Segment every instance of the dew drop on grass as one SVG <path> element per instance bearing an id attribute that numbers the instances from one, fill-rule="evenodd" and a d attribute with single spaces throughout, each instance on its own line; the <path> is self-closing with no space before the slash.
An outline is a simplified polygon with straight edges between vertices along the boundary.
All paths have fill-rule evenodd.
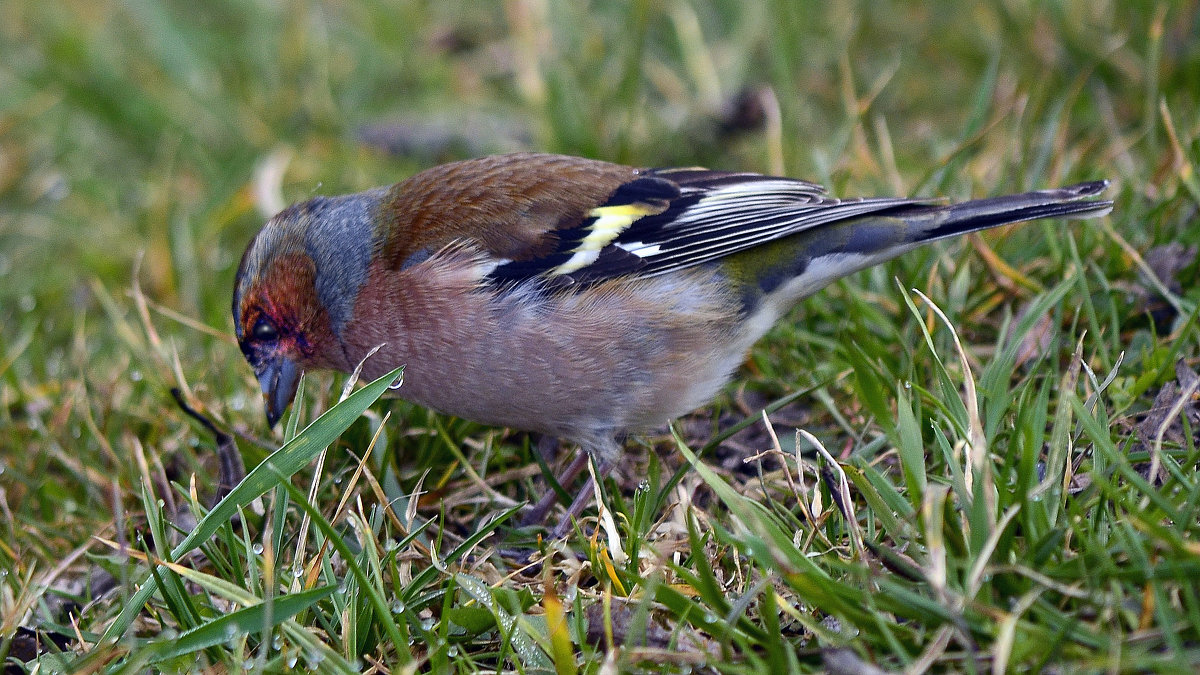
<path id="1" fill-rule="evenodd" d="M 402 600 L 397 600 L 392 603 L 391 607 L 391 611 L 395 614 L 402 614 L 406 609 L 406 605 Z"/>
<path id="2" fill-rule="evenodd" d="M 912 389 L 912 385 L 911 381 L 906 380 L 904 383 L 904 387 L 907 391 Z"/>
<path id="3" fill-rule="evenodd" d="M 253 552 L 257 555 L 261 555 L 265 549 L 261 543 L 255 543 L 252 547 Z"/>
<path id="4" fill-rule="evenodd" d="M 37 304 L 35 299 L 32 295 L 26 294 L 19 299 L 18 304 L 20 310 L 27 313 L 31 312 L 35 309 Z"/>

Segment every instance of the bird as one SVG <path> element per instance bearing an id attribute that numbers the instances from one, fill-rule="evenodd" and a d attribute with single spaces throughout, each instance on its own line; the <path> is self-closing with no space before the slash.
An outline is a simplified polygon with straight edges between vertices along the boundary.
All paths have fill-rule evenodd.
<path id="1" fill-rule="evenodd" d="M 573 156 L 515 152 L 433 166 L 393 185 L 347 195 L 315 197 L 286 208 L 270 219 L 249 243 L 236 273 L 232 312 L 237 340 L 261 387 L 269 428 L 276 424 L 294 398 L 301 373 L 320 370 L 354 371 L 373 379 L 404 365 L 404 380 L 395 395 L 427 408 L 483 424 L 531 432 L 573 444 L 581 450 L 560 478 L 566 484 L 593 462 L 596 476 L 605 476 L 617 466 L 627 434 L 655 428 L 708 403 L 729 382 L 753 345 L 799 301 L 847 274 L 890 260 L 923 244 L 1010 223 L 1047 218 L 1090 218 L 1110 213 L 1112 201 L 1096 198 L 1108 187 L 1108 180 L 958 203 L 907 197 L 836 198 L 813 181 L 696 167 L 640 168 Z M 553 533 L 561 537 L 590 502 L 590 479 Z M 549 490 L 526 521 L 544 519 L 555 499 Z"/>

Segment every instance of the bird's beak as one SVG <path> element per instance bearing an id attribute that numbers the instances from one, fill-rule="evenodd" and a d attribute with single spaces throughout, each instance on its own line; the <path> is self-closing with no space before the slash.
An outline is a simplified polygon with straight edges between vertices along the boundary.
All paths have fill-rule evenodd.
<path id="1" fill-rule="evenodd" d="M 269 427 L 273 428 L 295 397 L 302 370 L 296 362 L 283 356 L 279 356 L 273 359 L 265 361 L 261 370 L 256 373 L 265 399 L 265 410 Z"/>

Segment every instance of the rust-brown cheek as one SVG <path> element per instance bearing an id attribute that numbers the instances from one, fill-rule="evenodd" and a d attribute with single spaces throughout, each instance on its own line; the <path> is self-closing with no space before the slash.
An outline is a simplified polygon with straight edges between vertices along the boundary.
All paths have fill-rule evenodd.
<path id="1" fill-rule="evenodd" d="M 241 334 L 247 336 L 257 320 L 264 315 L 274 323 L 280 335 L 275 354 L 292 359 L 306 369 L 348 369 L 346 357 L 340 341 L 333 332 L 328 312 L 320 303 L 315 292 L 315 269 L 311 259 L 306 254 L 294 253 L 277 258 L 262 278 L 251 285 L 251 292 L 242 297 L 241 317 L 242 321 Z"/>

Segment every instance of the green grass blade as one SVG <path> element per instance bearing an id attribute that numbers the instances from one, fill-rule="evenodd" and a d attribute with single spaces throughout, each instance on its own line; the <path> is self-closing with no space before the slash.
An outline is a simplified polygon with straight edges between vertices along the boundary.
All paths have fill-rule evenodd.
<path id="1" fill-rule="evenodd" d="M 242 508 L 304 467 L 343 432 L 392 385 L 403 369 L 396 369 L 362 388 L 328 410 L 291 441 L 286 444 L 256 467 L 196 524 L 195 529 L 171 551 L 171 558 L 176 560 L 209 538 L 225 522 Z M 137 614 L 157 589 L 157 584 L 148 579 L 105 632 L 102 639 L 111 640 L 123 635 Z"/>
<path id="2" fill-rule="evenodd" d="M 170 648 L 159 656 L 163 659 L 172 658 L 226 642 L 233 637 L 263 632 L 293 616 L 333 593 L 338 587 L 331 585 L 280 596 L 274 599 L 270 615 L 271 621 L 267 623 L 268 613 L 266 603 L 261 603 L 235 611 L 183 633 L 173 640 Z"/>

